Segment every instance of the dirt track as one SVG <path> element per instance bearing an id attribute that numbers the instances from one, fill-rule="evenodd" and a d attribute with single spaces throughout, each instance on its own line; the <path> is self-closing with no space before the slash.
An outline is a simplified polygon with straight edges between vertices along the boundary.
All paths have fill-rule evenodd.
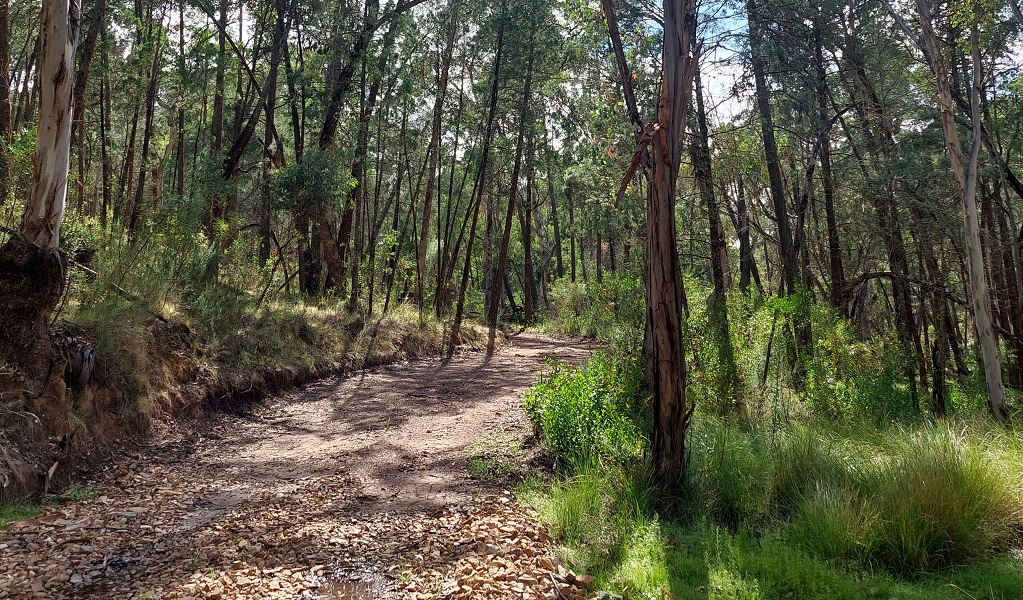
<path id="1" fill-rule="evenodd" d="M 0 598 L 295 598 L 540 597 L 549 586 L 549 541 L 532 514 L 518 506 L 501 488 L 470 478 L 465 466 L 472 446 L 526 439 L 530 431 L 520 407 L 521 397 L 548 356 L 579 362 L 592 349 L 587 345 L 522 334 L 489 360 L 479 353 L 456 356 L 448 365 L 436 360 L 384 367 L 345 379 L 328 380 L 264 403 L 247 416 L 219 415 L 199 433 L 169 437 L 110 468 L 89 486 L 96 496 L 49 510 L 45 516 L 0 531 Z"/>

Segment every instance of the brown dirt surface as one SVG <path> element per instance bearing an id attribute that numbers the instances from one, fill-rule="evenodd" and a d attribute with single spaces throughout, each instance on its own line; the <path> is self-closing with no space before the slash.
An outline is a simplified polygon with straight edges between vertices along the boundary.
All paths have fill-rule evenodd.
<path id="1" fill-rule="evenodd" d="M 51 508 L 41 517 L 12 525 L 0 534 L 0 598 L 302 598 L 311 599 L 402 598 L 504 598 L 583 597 L 587 578 L 573 579 L 550 554 L 551 541 L 534 512 L 518 504 L 502 483 L 469 476 L 467 460 L 488 444 L 521 446 L 532 434 L 521 408 L 521 396 L 548 357 L 578 363 L 593 349 L 589 342 L 569 342 L 533 335 L 519 335 L 493 357 L 464 353 L 448 362 L 425 360 L 379 368 L 347 378 L 326 380 L 263 403 L 247 414 L 218 415 L 191 432 L 173 431 L 101 472 L 79 495 L 93 496 Z"/>

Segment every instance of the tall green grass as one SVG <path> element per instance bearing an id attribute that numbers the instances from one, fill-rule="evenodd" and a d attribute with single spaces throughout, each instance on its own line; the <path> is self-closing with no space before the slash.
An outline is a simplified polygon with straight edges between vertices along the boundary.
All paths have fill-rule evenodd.
<path id="1" fill-rule="evenodd" d="M 690 485 L 706 516 L 723 525 L 763 531 L 781 530 L 792 543 L 826 559 L 855 561 L 865 567 L 877 567 L 908 575 L 982 561 L 1021 541 L 1018 536 L 1023 519 L 1023 472 L 1018 458 L 1008 459 L 1016 450 L 1015 444 L 991 430 L 975 429 L 964 423 L 921 424 L 911 427 L 895 427 L 877 434 L 859 428 L 841 432 L 821 426 L 795 426 L 770 434 L 761 429 L 740 426 L 704 417 L 694 436 L 693 470 Z"/>
<path id="2" fill-rule="evenodd" d="M 864 421 L 807 419 L 803 422 L 718 417 L 700 412 L 690 435 L 691 458 L 683 516 L 669 520 L 658 514 L 651 498 L 646 434 L 648 424 L 634 415 L 644 407 L 639 387 L 611 381 L 628 375 L 603 353 L 579 370 L 558 365 L 527 394 L 526 407 L 544 441 L 562 465 L 562 478 L 546 485 L 535 482 L 522 491 L 537 506 L 565 547 L 564 553 L 577 568 L 596 574 L 601 584 L 633 598 L 662 597 L 665 590 L 676 598 L 1011 598 L 1010 589 L 1023 590 L 1023 564 L 1007 557 L 1006 551 L 1023 543 L 1023 442 L 984 419 L 892 425 L 879 429 Z"/>

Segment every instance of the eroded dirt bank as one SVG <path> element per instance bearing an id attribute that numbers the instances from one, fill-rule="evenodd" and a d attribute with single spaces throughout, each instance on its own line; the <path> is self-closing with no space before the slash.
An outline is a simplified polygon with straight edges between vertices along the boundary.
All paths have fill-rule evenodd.
<path id="1" fill-rule="evenodd" d="M 579 362 L 591 351 L 590 345 L 522 334 L 489 360 L 481 354 L 462 354 L 446 364 L 434 359 L 383 367 L 345 379 L 326 380 L 264 403 L 248 415 L 220 415 L 201 431 L 173 434 L 106 470 L 89 488 L 96 496 L 50 510 L 45 516 L 15 525 L 0 534 L 0 598 L 293 598 L 540 597 L 550 586 L 549 542 L 537 520 L 499 487 L 470 478 L 465 466 L 472 446 L 486 440 L 522 440 L 530 431 L 519 402 L 546 357 Z"/>

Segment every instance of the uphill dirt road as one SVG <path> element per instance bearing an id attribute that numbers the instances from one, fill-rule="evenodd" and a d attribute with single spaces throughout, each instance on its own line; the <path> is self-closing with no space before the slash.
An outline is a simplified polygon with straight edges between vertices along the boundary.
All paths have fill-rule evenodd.
<path id="1" fill-rule="evenodd" d="M 471 477 L 466 462 L 482 448 L 516 448 L 531 431 L 520 406 L 522 395 L 549 356 L 578 363 L 593 349 L 587 344 L 521 334 L 488 361 L 482 354 L 462 354 L 446 364 L 433 359 L 394 365 L 319 383 L 264 402 L 245 415 L 215 415 L 194 432 L 171 432 L 105 470 L 77 494 L 89 497 L 49 509 L 42 517 L 15 524 L 0 533 L 0 598 L 326 598 L 542 598 L 552 589 L 550 540 L 533 512 L 519 505 L 502 486 Z"/>

